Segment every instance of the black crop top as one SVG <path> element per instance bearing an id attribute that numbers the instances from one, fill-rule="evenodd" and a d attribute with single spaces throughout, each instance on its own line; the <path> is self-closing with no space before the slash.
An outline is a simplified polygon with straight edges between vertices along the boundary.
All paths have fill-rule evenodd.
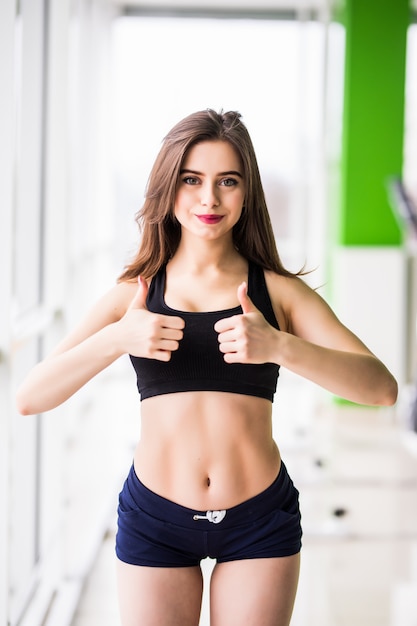
<path id="1" fill-rule="evenodd" d="M 279 366 L 271 363 L 260 364 L 230 364 L 226 363 L 219 349 L 218 334 L 213 327 L 218 320 L 243 313 L 241 306 L 219 311 L 207 312 L 188 312 L 175 310 L 167 306 L 164 299 L 166 275 L 165 265 L 152 280 L 147 297 L 147 306 L 150 311 L 166 315 L 179 316 L 184 320 L 185 326 L 178 350 L 172 352 L 170 361 L 164 362 L 154 359 L 129 356 L 137 375 L 137 384 L 141 400 L 154 396 L 178 392 L 207 390 L 228 392 L 265 398 L 272 402 L 278 379 Z M 249 261 L 248 280 L 248 295 L 270 324 L 279 329 L 266 285 L 263 268 Z"/>

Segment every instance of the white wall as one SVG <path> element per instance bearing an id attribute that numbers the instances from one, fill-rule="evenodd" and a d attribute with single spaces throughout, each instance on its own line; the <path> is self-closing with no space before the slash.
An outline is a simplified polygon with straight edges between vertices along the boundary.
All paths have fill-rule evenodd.
<path id="1" fill-rule="evenodd" d="M 13 0 L 5 0 L 0 5 L 0 137 L 0 197 L 1 201 L 0 258 L 0 290 L 2 294 L 2 304 L 0 308 L 0 499 L 3 504 L 0 519 L 0 554 L 4 555 L 0 560 L 0 623 L 7 624 L 9 601 L 9 573 L 8 544 L 9 520 L 8 515 L 10 493 L 9 489 L 10 413 L 11 409 L 10 384 L 11 318 L 12 250 L 10 239 L 13 223 L 13 177 L 14 155 L 14 88 L 13 60 L 14 56 L 14 29 L 15 19 Z"/>
<path id="2" fill-rule="evenodd" d="M 108 400 L 111 387 L 119 384 L 119 368 L 98 379 L 75 400 L 45 415 L 20 417 L 15 408 L 14 391 L 26 372 L 50 349 L 105 287 L 114 283 L 117 274 L 112 264 L 113 216 L 109 138 L 109 29 L 113 12 L 105 2 L 81 0 L 34 0 L 18 3 L 8 0 L 0 2 L 0 196 L 1 216 L 0 245 L 2 305 L 0 311 L 0 498 L 2 503 L 0 525 L 0 623 L 35 626 L 44 623 L 47 611 L 51 622 L 64 626 L 109 518 L 110 501 L 114 508 L 121 477 L 131 459 L 131 433 L 138 428 L 136 413 L 128 411 L 121 420 Z M 124 426 L 121 437 L 115 437 L 119 426 Z M 91 507 L 85 515 L 87 498 Z"/>

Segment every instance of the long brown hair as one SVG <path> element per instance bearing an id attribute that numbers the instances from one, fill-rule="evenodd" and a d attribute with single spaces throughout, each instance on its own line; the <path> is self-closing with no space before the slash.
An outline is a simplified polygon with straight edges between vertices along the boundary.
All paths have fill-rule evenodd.
<path id="1" fill-rule="evenodd" d="M 153 277 L 158 271 L 175 253 L 180 242 L 181 228 L 174 214 L 175 196 L 181 168 L 187 154 L 191 147 L 203 141 L 223 140 L 231 144 L 241 159 L 245 184 L 245 205 L 240 218 L 233 230 L 234 243 L 240 254 L 249 260 L 256 262 L 264 268 L 286 276 L 300 275 L 302 272 L 293 273 L 285 269 L 279 256 L 267 207 L 254 148 L 246 127 L 241 120 L 240 113 L 233 111 L 216 113 L 212 108 L 191 114 L 175 125 L 165 138 L 150 174 L 145 195 L 145 202 L 136 215 L 136 221 L 142 235 L 139 249 L 135 257 L 120 276 L 119 281 L 134 279 L 139 275 L 146 279 Z"/>

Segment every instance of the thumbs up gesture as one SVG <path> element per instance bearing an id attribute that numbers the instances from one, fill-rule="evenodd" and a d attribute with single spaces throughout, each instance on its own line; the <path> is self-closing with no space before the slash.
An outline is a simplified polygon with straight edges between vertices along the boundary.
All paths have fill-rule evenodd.
<path id="1" fill-rule="evenodd" d="M 151 358 L 163 361 L 170 361 L 172 351 L 176 351 L 183 336 L 184 321 L 181 317 L 158 314 L 151 312 L 147 309 L 146 303 L 148 288 L 147 282 L 138 276 L 138 289 L 125 314 L 118 323 L 120 330 L 120 339 L 123 346 L 123 351 L 137 357 Z"/>
<path id="2" fill-rule="evenodd" d="M 143 280 L 141 276 L 138 276 L 138 287 L 137 291 L 128 308 L 128 310 L 137 309 L 142 309 L 146 310 L 147 309 L 146 305 L 146 301 L 148 293 L 148 286 L 147 281 Z"/>
<path id="3" fill-rule="evenodd" d="M 247 285 L 244 281 L 238 288 L 237 293 L 239 301 L 243 311 L 243 315 L 237 315 L 219 320 L 214 327 L 215 331 L 219 333 L 218 338 L 220 351 L 224 354 L 224 360 L 228 363 L 248 363 L 257 364 L 273 362 L 273 349 L 278 331 L 271 326 L 249 298 L 247 291 Z"/>

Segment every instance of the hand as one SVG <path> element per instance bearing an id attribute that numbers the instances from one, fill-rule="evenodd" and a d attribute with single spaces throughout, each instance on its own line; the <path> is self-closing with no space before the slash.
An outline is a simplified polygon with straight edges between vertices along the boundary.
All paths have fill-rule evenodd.
<path id="1" fill-rule="evenodd" d="M 118 323 L 120 328 L 123 351 L 137 357 L 151 358 L 163 361 L 169 361 L 172 352 L 178 349 L 179 343 L 183 336 L 184 320 L 180 317 L 164 315 L 151 312 L 147 309 L 146 302 L 148 287 L 147 282 L 138 276 L 138 289 L 125 314 Z"/>
<path id="2" fill-rule="evenodd" d="M 244 281 L 238 288 L 237 295 L 243 311 L 243 315 L 237 315 L 219 320 L 213 328 L 219 333 L 218 338 L 220 351 L 224 354 L 224 360 L 228 363 L 246 363 L 259 364 L 273 362 L 273 350 L 276 340 L 278 331 L 269 324 L 261 313 L 255 306 L 247 294 L 247 285 Z"/>

